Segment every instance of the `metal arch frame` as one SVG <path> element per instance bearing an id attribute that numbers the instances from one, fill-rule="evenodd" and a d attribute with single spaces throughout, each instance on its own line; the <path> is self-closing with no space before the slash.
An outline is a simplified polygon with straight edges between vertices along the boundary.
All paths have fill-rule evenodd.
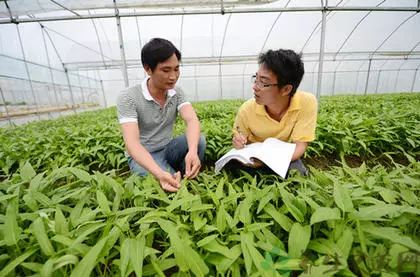
<path id="1" fill-rule="evenodd" d="M 219 55 L 219 63 L 218 61 L 219 67 L 219 76 L 220 94 L 220 98 L 223 99 L 223 85 L 221 76 L 222 76 L 221 62 L 225 39 L 228 27 L 230 22 L 231 17 L 232 13 L 231 15 L 230 13 L 225 26 L 220 52 Z M 222 2 L 222 12 L 223 10 L 223 0 Z"/>
<path id="2" fill-rule="evenodd" d="M 117 25 L 118 35 L 120 50 L 121 59 L 123 63 L 123 65 L 121 69 L 123 74 L 125 87 L 129 87 L 129 82 L 127 69 L 125 52 L 124 47 L 124 43 L 122 31 L 121 26 L 121 21 L 120 17 L 119 10 L 116 3 L 117 0 L 113 0 L 114 6 L 116 23 Z"/>
<path id="3" fill-rule="evenodd" d="M 304 52 L 303 51 L 308 44 L 309 42 L 312 38 L 315 33 L 319 30 L 319 26 L 320 26 L 322 22 L 322 18 L 317 24 L 308 37 L 301 49 L 300 52 Z M 333 16 L 329 17 L 328 16 L 331 12 L 332 11 L 328 11 L 327 17 L 327 23 L 332 17 Z M 336 7 L 344 1 L 345 0 L 342 0 L 338 3 L 337 3 Z"/>
<path id="4" fill-rule="evenodd" d="M 397 84 L 399 76 L 400 71 L 402 67 L 406 62 L 408 60 L 408 56 L 420 45 L 420 40 L 411 48 L 406 57 L 403 61 L 398 70 L 398 71 L 396 79 L 394 86 L 394 91 L 396 91 Z M 415 78 L 417 73 L 417 69 L 415 73 L 415 74 L 413 78 Z M 420 0 L 418 0 L 419 6 L 420 4 Z M 413 80 L 413 84 L 415 81 L 416 80 Z M 412 86 L 411 91 L 413 88 Z M 419 66 L 420 68 L 420 65 Z"/>
<path id="5" fill-rule="evenodd" d="M 420 68 L 420 64 L 419 64 L 416 69 L 415 72 L 415 74 L 414 74 L 412 83 L 411 88 L 411 92 L 413 92 L 416 81 L 416 77 L 418 72 Z"/>
<path id="6" fill-rule="evenodd" d="M 77 114 L 76 107 L 73 94 L 72 88 L 69 76 L 68 70 L 63 62 L 63 61 L 52 39 L 48 31 L 47 30 L 48 28 L 44 26 L 44 28 L 42 28 L 50 41 L 56 54 L 62 65 L 65 73 L 69 89 L 72 103 L 73 110 L 75 114 Z M 41 26 L 43 26 L 42 23 Z"/>
<path id="7" fill-rule="evenodd" d="M 369 59 L 369 64 L 367 77 L 366 81 L 365 92 L 364 94 L 366 95 L 367 93 L 368 81 L 369 83 L 370 67 L 372 58 L 376 53 L 389 39 L 400 27 L 416 15 L 419 13 L 414 13 L 414 14 L 408 17 L 404 20 L 387 36 L 380 44 L 371 54 L 370 58 Z M 379 71 L 377 85 L 378 85 L 379 80 L 381 71 Z M 386 63 L 387 62 L 385 62 L 382 66 Z"/>
<path id="8" fill-rule="evenodd" d="M 19 40 L 19 42 L 23 58 L 25 69 L 27 76 L 29 82 L 30 88 L 34 102 L 35 108 L 35 112 L 39 119 L 40 119 L 40 116 L 38 104 L 36 96 L 34 90 L 31 77 L 29 72 L 28 63 L 26 63 L 26 57 L 23 45 L 19 28 L 18 24 L 15 24 Z"/>
<path id="9" fill-rule="evenodd" d="M 280 17 L 283 13 L 281 12 L 280 11 L 278 15 L 272 24 L 267 34 L 263 44 L 261 48 L 260 52 L 263 52 L 264 49 L 268 40 L 275 25 Z M 292 0 L 288 0 L 288 1 L 285 6 L 285 8 L 288 6 L 291 1 Z"/>
<path id="10" fill-rule="evenodd" d="M 378 88 L 380 80 L 381 72 L 386 70 L 382 70 L 382 68 L 388 61 L 389 60 L 385 60 L 383 64 L 382 62 L 382 65 L 379 66 L 377 70 L 378 70 L 378 75 L 376 84 L 375 93 L 375 95 L 378 91 Z"/>
<path id="11" fill-rule="evenodd" d="M 374 55 L 388 40 L 399 28 L 412 18 L 418 14 L 418 12 L 415 13 L 404 20 L 391 32 L 373 52 L 372 55 Z"/>
<path id="12" fill-rule="evenodd" d="M 322 20 L 321 29 L 320 44 L 319 53 L 318 74 L 318 81 L 317 83 L 316 96 L 319 104 L 320 100 L 320 96 L 322 88 L 322 80 L 324 56 L 325 47 L 325 43 L 326 23 L 326 8 L 328 5 L 328 0 L 325 0 L 325 6 L 324 5 L 324 0 L 321 0 L 321 5 L 325 8 L 322 11 Z"/>
<path id="13" fill-rule="evenodd" d="M 224 8 L 222 0 L 222 14 L 227 13 L 231 14 L 236 13 L 263 12 L 292 12 L 315 11 L 321 11 L 325 12 L 336 11 L 407 11 L 420 12 L 420 1 L 418 1 L 417 8 L 409 7 L 402 7 L 398 8 L 386 7 L 379 8 L 379 7 L 374 8 L 370 7 L 329 7 L 327 1 L 324 6 L 321 0 L 321 9 L 318 7 L 298 8 L 262 9 L 244 9 Z M 177 11 L 170 11 L 150 14 L 144 13 L 137 13 L 137 12 L 125 14 L 119 14 L 120 17 L 141 16 L 166 15 L 171 15 L 178 14 L 182 15 L 197 14 L 215 14 L 220 12 L 218 10 L 210 9 L 201 9 L 203 10 L 184 11 L 181 12 Z M 10 12 L 10 22 L 4 22 L 0 20 L 0 24 L 9 23 L 15 23 L 19 22 L 23 23 L 27 22 L 51 21 L 52 18 L 23 19 L 13 18 Z M 101 15 L 97 15 L 88 17 L 84 16 L 74 17 L 60 17 L 54 21 L 62 20 L 85 19 L 89 18 L 93 20 L 93 18 L 114 17 L 117 15 Z M 226 31 L 225 29 L 224 38 L 222 44 L 219 60 L 220 62 Z M 322 66 L 320 66 L 321 70 L 317 70 L 322 74 Z M 103 53 L 101 53 L 102 60 L 104 60 Z M 321 39 L 321 46 L 322 44 L 325 39 Z M 221 66 L 218 71 L 221 73 Z M 266 40 L 268 40 L 269 35 L 267 35 Z M 122 61 L 126 61 L 125 56 Z M 316 94 L 321 94 L 318 90 Z M 387 39 L 393 35 L 391 33 L 390 35 Z M 275 23 L 273 23 L 272 28 L 274 27 Z M 381 44 L 377 50 L 382 46 Z M 321 50 L 320 52 L 320 59 L 321 57 Z M 5 1 L 5 2 L 7 6 L 7 1 Z M 406 21 L 410 19 L 409 17 Z"/>
<path id="14" fill-rule="evenodd" d="M 336 55 L 337 55 L 348 41 L 352 35 L 358 27 L 372 12 L 373 11 L 368 11 L 365 16 L 362 17 L 349 34 L 346 38 L 345 40 L 339 48 L 336 53 Z M 377 8 L 387 0 L 383 0 L 383 1 L 376 5 Z"/>
<path id="15" fill-rule="evenodd" d="M 326 5 L 319 7 L 295 7 L 289 8 L 267 7 L 260 8 L 224 7 L 222 10 L 213 8 L 191 9 L 187 10 L 175 9 L 161 9 L 150 12 L 144 11 L 140 12 L 122 13 L 118 14 L 119 17 L 152 16 L 158 16 L 187 15 L 223 14 L 261 13 L 276 12 L 318 12 L 324 9 L 331 11 L 340 11 L 344 12 L 355 11 L 384 11 L 407 12 L 420 12 L 420 7 L 368 7 L 370 6 L 362 7 L 339 7 Z M 78 16 L 66 16 L 34 18 L 20 18 L 0 19 L 0 24 L 20 23 L 39 22 L 52 21 L 75 20 L 97 18 L 114 18 L 116 17 L 115 13 L 109 13 L 105 14 L 98 14 L 91 16 L 82 15 Z"/>
<path id="16" fill-rule="evenodd" d="M 98 45 L 101 55 L 102 60 L 105 66 L 105 64 L 104 53 L 102 47 L 98 32 L 96 25 L 93 18 L 92 17 L 91 21 L 95 31 Z M 88 10 L 89 15 L 90 14 L 90 10 Z"/>
<path id="17" fill-rule="evenodd" d="M 39 24 L 41 28 L 41 32 L 44 44 L 44 47 L 47 58 L 48 66 L 50 74 L 52 84 L 54 92 L 55 99 L 56 105 L 58 105 L 58 101 L 57 92 L 56 90 L 54 78 L 51 65 L 49 54 L 45 37 L 44 28 L 44 27 L 40 22 Z"/>

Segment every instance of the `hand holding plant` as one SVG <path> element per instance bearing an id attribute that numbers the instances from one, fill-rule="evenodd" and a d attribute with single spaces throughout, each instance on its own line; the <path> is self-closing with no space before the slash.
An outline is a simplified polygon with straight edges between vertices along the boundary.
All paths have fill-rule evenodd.
<path id="1" fill-rule="evenodd" d="M 185 173 L 184 177 L 191 179 L 195 178 L 198 174 L 201 167 L 201 163 L 197 153 L 196 151 L 189 151 L 186 156 L 185 159 Z"/>
<path id="2" fill-rule="evenodd" d="M 165 191 L 174 192 L 178 191 L 181 185 L 181 174 L 179 171 L 172 175 L 168 172 L 163 172 L 158 178 L 159 182 L 161 186 Z"/>

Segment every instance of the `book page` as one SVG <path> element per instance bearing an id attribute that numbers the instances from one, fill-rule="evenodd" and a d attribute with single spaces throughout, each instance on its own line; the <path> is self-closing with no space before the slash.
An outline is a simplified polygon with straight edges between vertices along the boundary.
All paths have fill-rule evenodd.
<path id="1" fill-rule="evenodd" d="M 287 143 L 274 138 L 268 138 L 262 143 L 258 142 L 247 145 L 242 149 L 232 149 L 220 158 L 215 165 L 215 171 L 219 172 L 224 165 L 232 159 L 236 159 L 245 164 L 252 164 L 252 158 L 257 158 L 279 175 L 284 178 L 286 176 L 296 144 L 291 143 Z"/>
<path id="2" fill-rule="evenodd" d="M 262 144 L 262 143 L 257 142 L 259 143 L 255 143 L 247 145 L 244 148 L 240 149 L 232 149 L 224 155 L 216 162 L 215 167 L 215 172 L 219 172 L 224 165 L 232 159 L 236 159 L 245 164 L 251 164 L 253 163 L 251 159 L 250 158 L 254 156 L 256 152 L 258 152 Z"/>
<path id="3" fill-rule="evenodd" d="M 295 144 L 291 143 L 284 142 L 275 138 L 267 138 L 262 145 L 258 150 L 254 152 L 253 157 L 257 158 L 263 162 L 275 172 L 282 177 L 285 178 L 296 146 Z"/>

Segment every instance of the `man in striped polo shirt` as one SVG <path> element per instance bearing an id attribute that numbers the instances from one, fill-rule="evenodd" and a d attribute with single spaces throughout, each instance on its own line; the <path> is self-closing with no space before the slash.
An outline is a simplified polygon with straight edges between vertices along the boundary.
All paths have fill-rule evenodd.
<path id="1" fill-rule="evenodd" d="M 150 172 L 160 183 L 161 187 L 165 190 L 173 192 L 180 188 L 181 175 L 187 178 L 196 178 L 203 161 L 206 143 L 204 136 L 200 134 L 200 124 L 192 105 L 187 101 L 181 88 L 175 86 L 180 74 L 179 65 L 181 58 L 181 53 L 170 41 L 160 38 L 154 38 L 145 45 L 140 53 L 143 66 L 148 76 L 138 85 L 126 89 L 119 95 L 117 103 L 118 116 L 128 157 L 129 166 L 132 172 L 142 176 Z M 178 112 L 186 124 L 186 134 L 172 139 L 174 125 Z"/>

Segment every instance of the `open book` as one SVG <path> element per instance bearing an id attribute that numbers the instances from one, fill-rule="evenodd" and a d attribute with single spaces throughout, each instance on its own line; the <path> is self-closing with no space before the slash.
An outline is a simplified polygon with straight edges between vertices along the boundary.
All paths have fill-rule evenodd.
<path id="1" fill-rule="evenodd" d="M 235 159 L 245 164 L 253 164 L 252 158 L 257 158 L 279 175 L 285 179 L 296 145 L 292 143 L 287 143 L 275 138 L 268 138 L 263 142 L 258 142 L 247 145 L 243 148 L 238 150 L 236 149 L 232 149 L 220 158 L 215 164 L 215 170 L 217 174 L 231 159 Z"/>

